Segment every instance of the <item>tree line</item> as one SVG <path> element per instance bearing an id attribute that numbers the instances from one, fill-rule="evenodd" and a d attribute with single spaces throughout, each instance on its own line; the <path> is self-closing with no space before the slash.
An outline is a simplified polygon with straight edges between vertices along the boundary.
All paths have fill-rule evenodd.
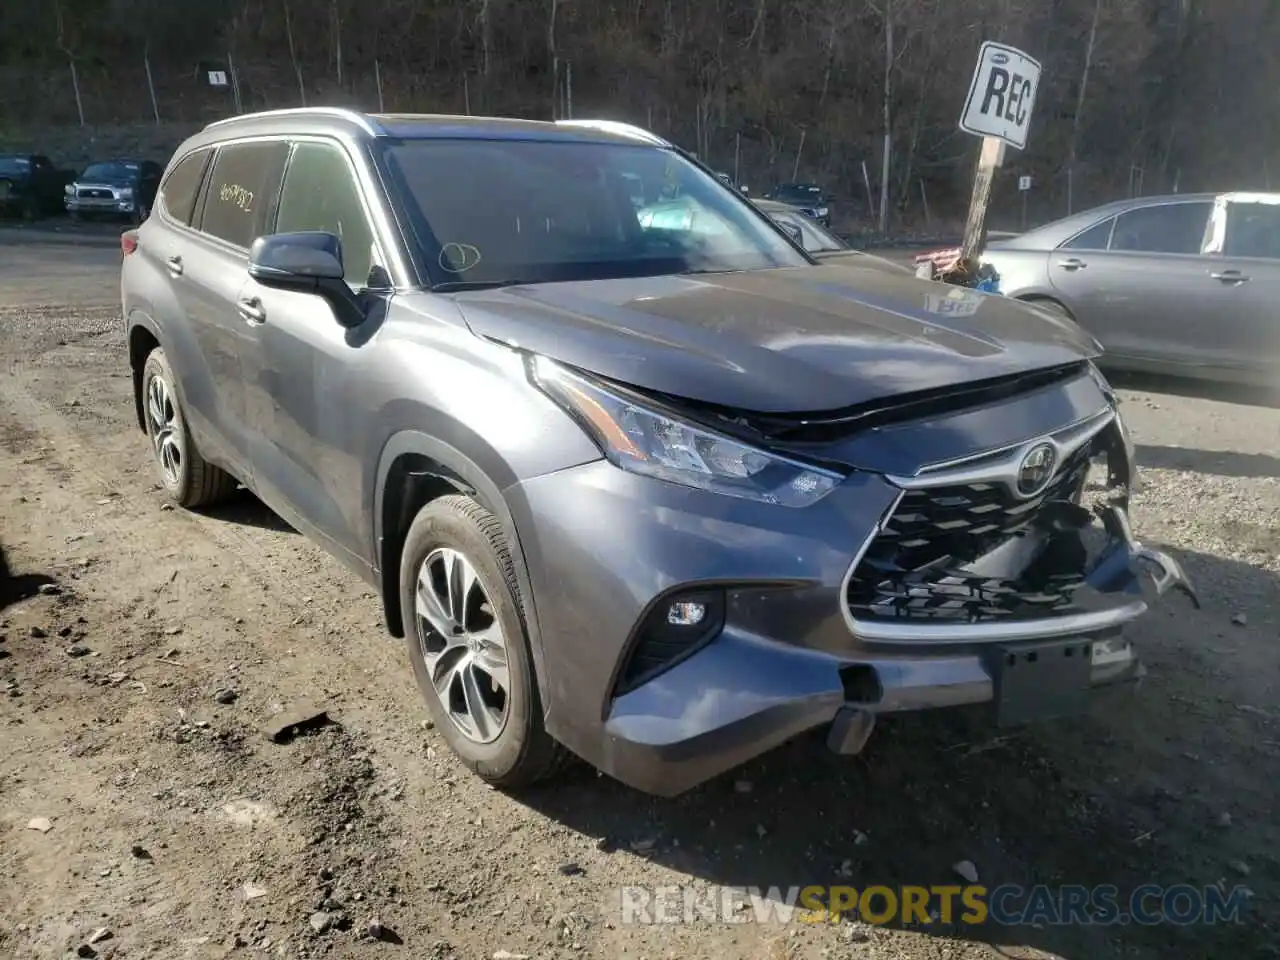
<path id="1" fill-rule="evenodd" d="M 981 41 L 1010 42 L 1039 60 L 1044 68 L 1027 150 L 1008 153 L 998 189 L 1008 203 L 1020 174 L 1033 176 L 1035 206 L 1053 214 L 1133 193 L 1270 187 L 1280 130 L 1269 120 L 1280 91 L 1280 4 L 1272 0 L 198 0 L 6 0 L 0 7 L 0 72 L 7 94 L 0 102 L 0 122 L 23 125 L 204 120 L 233 109 L 343 103 L 391 111 L 464 112 L 537 117 L 602 116 L 638 123 L 677 140 L 716 167 L 758 187 L 794 177 L 826 183 L 870 224 L 950 215 L 963 208 L 978 145 L 956 125 Z M 208 72 L 231 67 L 233 92 L 208 86 Z"/>

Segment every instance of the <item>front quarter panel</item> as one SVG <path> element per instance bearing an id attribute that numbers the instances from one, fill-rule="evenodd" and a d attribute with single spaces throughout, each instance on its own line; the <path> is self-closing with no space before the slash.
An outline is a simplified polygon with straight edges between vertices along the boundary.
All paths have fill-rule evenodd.
<path id="1" fill-rule="evenodd" d="M 393 298 L 385 327 L 373 335 L 376 343 L 355 393 L 368 391 L 361 401 L 371 413 L 348 438 L 349 449 L 356 451 L 365 472 L 360 498 L 368 540 L 370 566 L 379 573 L 389 626 L 396 632 L 399 572 L 398 541 L 384 525 L 387 486 L 401 462 L 431 473 L 472 494 L 498 518 L 506 535 L 520 589 L 544 705 L 549 707 L 539 617 L 521 535 L 507 504 L 507 490 L 521 481 L 601 459 L 599 448 L 556 404 L 529 383 L 521 354 L 471 334 L 451 300 L 426 294 L 409 294 Z"/>
<path id="2" fill-rule="evenodd" d="M 981 259 L 995 268 L 999 275 L 999 289 L 1003 295 L 1014 298 L 1025 298 L 1039 296 L 1050 297 L 1054 295 L 1054 289 L 1048 274 L 1049 251 L 1036 250 L 993 249 L 985 252 Z"/>
<path id="3" fill-rule="evenodd" d="M 424 434 L 465 456 L 500 489 L 519 481 L 594 460 L 602 456 L 596 444 L 552 401 L 528 382 L 522 355 L 505 346 L 480 339 L 469 331 L 456 308 L 447 298 L 418 293 L 394 297 L 385 328 L 374 335 L 378 341 L 364 380 L 375 429 L 361 432 L 358 440 L 365 450 L 364 463 L 368 466 L 366 503 L 373 504 L 375 469 L 390 439 L 405 431 Z"/>

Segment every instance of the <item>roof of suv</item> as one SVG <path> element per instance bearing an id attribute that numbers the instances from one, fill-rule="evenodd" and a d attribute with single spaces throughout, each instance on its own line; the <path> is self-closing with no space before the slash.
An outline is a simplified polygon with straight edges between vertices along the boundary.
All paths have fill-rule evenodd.
<path id="1" fill-rule="evenodd" d="M 563 120 L 554 122 L 509 118 L 421 114 L 368 114 L 340 108 L 311 107 L 268 111 L 234 116 L 207 124 L 202 134 L 237 136 L 285 132 L 344 133 L 367 137 L 402 139 L 452 138 L 510 140 L 547 140 L 668 146 L 666 141 L 643 129 L 619 122 L 604 120 Z"/>

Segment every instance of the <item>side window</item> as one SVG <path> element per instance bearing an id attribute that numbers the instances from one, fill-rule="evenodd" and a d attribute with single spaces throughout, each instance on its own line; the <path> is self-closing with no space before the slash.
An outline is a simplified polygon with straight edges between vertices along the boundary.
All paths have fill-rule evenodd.
<path id="1" fill-rule="evenodd" d="M 1229 257 L 1280 259 L 1280 205 L 1260 203 L 1233 203 L 1227 205 L 1227 222 L 1224 254 Z"/>
<path id="2" fill-rule="evenodd" d="M 1112 237 L 1110 250 L 1117 251 L 1174 254 L 1198 254 L 1201 249 L 1206 226 L 1212 207 L 1211 203 L 1190 202 L 1163 204 L 1135 209 L 1119 215 Z"/>
<path id="3" fill-rule="evenodd" d="M 335 145 L 312 142 L 296 143 L 285 177 L 274 232 L 319 231 L 334 234 L 341 240 L 346 281 L 356 290 L 367 286 L 376 260 L 374 233 L 361 202 L 359 186 L 344 152 Z"/>
<path id="4" fill-rule="evenodd" d="M 1062 245 L 1060 249 L 1107 251 L 1116 218 L 1110 218 L 1087 229 Z"/>
<path id="5" fill-rule="evenodd" d="M 249 248 L 255 239 L 265 232 L 267 212 L 275 197 L 288 153 L 288 145 L 284 140 L 235 144 L 221 147 L 214 159 L 201 217 L 200 230 L 242 248 Z"/>
<path id="6" fill-rule="evenodd" d="M 185 225 L 190 224 L 203 175 L 212 150 L 206 148 L 190 153 L 177 163 L 163 182 L 159 191 L 158 200 L 166 214 L 173 219 Z"/>

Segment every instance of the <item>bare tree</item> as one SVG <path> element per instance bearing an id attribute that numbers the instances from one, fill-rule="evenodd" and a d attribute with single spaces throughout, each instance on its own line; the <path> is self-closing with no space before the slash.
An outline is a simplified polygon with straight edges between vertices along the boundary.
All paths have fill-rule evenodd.
<path id="1" fill-rule="evenodd" d="M 1102 5 L 1102 0 L 1094 0 L 1094 6 L 1074 112 L 1067 154 L 1067 211 L 1069 215 L 1074 210 L 1074 179 L 1081 123 L 1090 71 L 1093 61 L 1098 28 Z"/>
<path id="2" fill-rule="evenodd" d="M 293 68 L 299 92 L 300 104 L 305 107 L 307 103 L 306 89 L 301 65 L 298 56 L 290 12 L 289 0 L 283 0 L 283 8 L 284 24 L 290 58 Z"/>
<path id="3" fill-rule="evenodd" d="M 64 14 L 62 0 L 55 0 L 54 6 L 56 23 L 56 46 L 66 56 L 70 71 L 80 127 L 86 126 L 86 119 L 76 63 L 77 56 L 72 50 L 69 44 L 67 23 Z"/>

